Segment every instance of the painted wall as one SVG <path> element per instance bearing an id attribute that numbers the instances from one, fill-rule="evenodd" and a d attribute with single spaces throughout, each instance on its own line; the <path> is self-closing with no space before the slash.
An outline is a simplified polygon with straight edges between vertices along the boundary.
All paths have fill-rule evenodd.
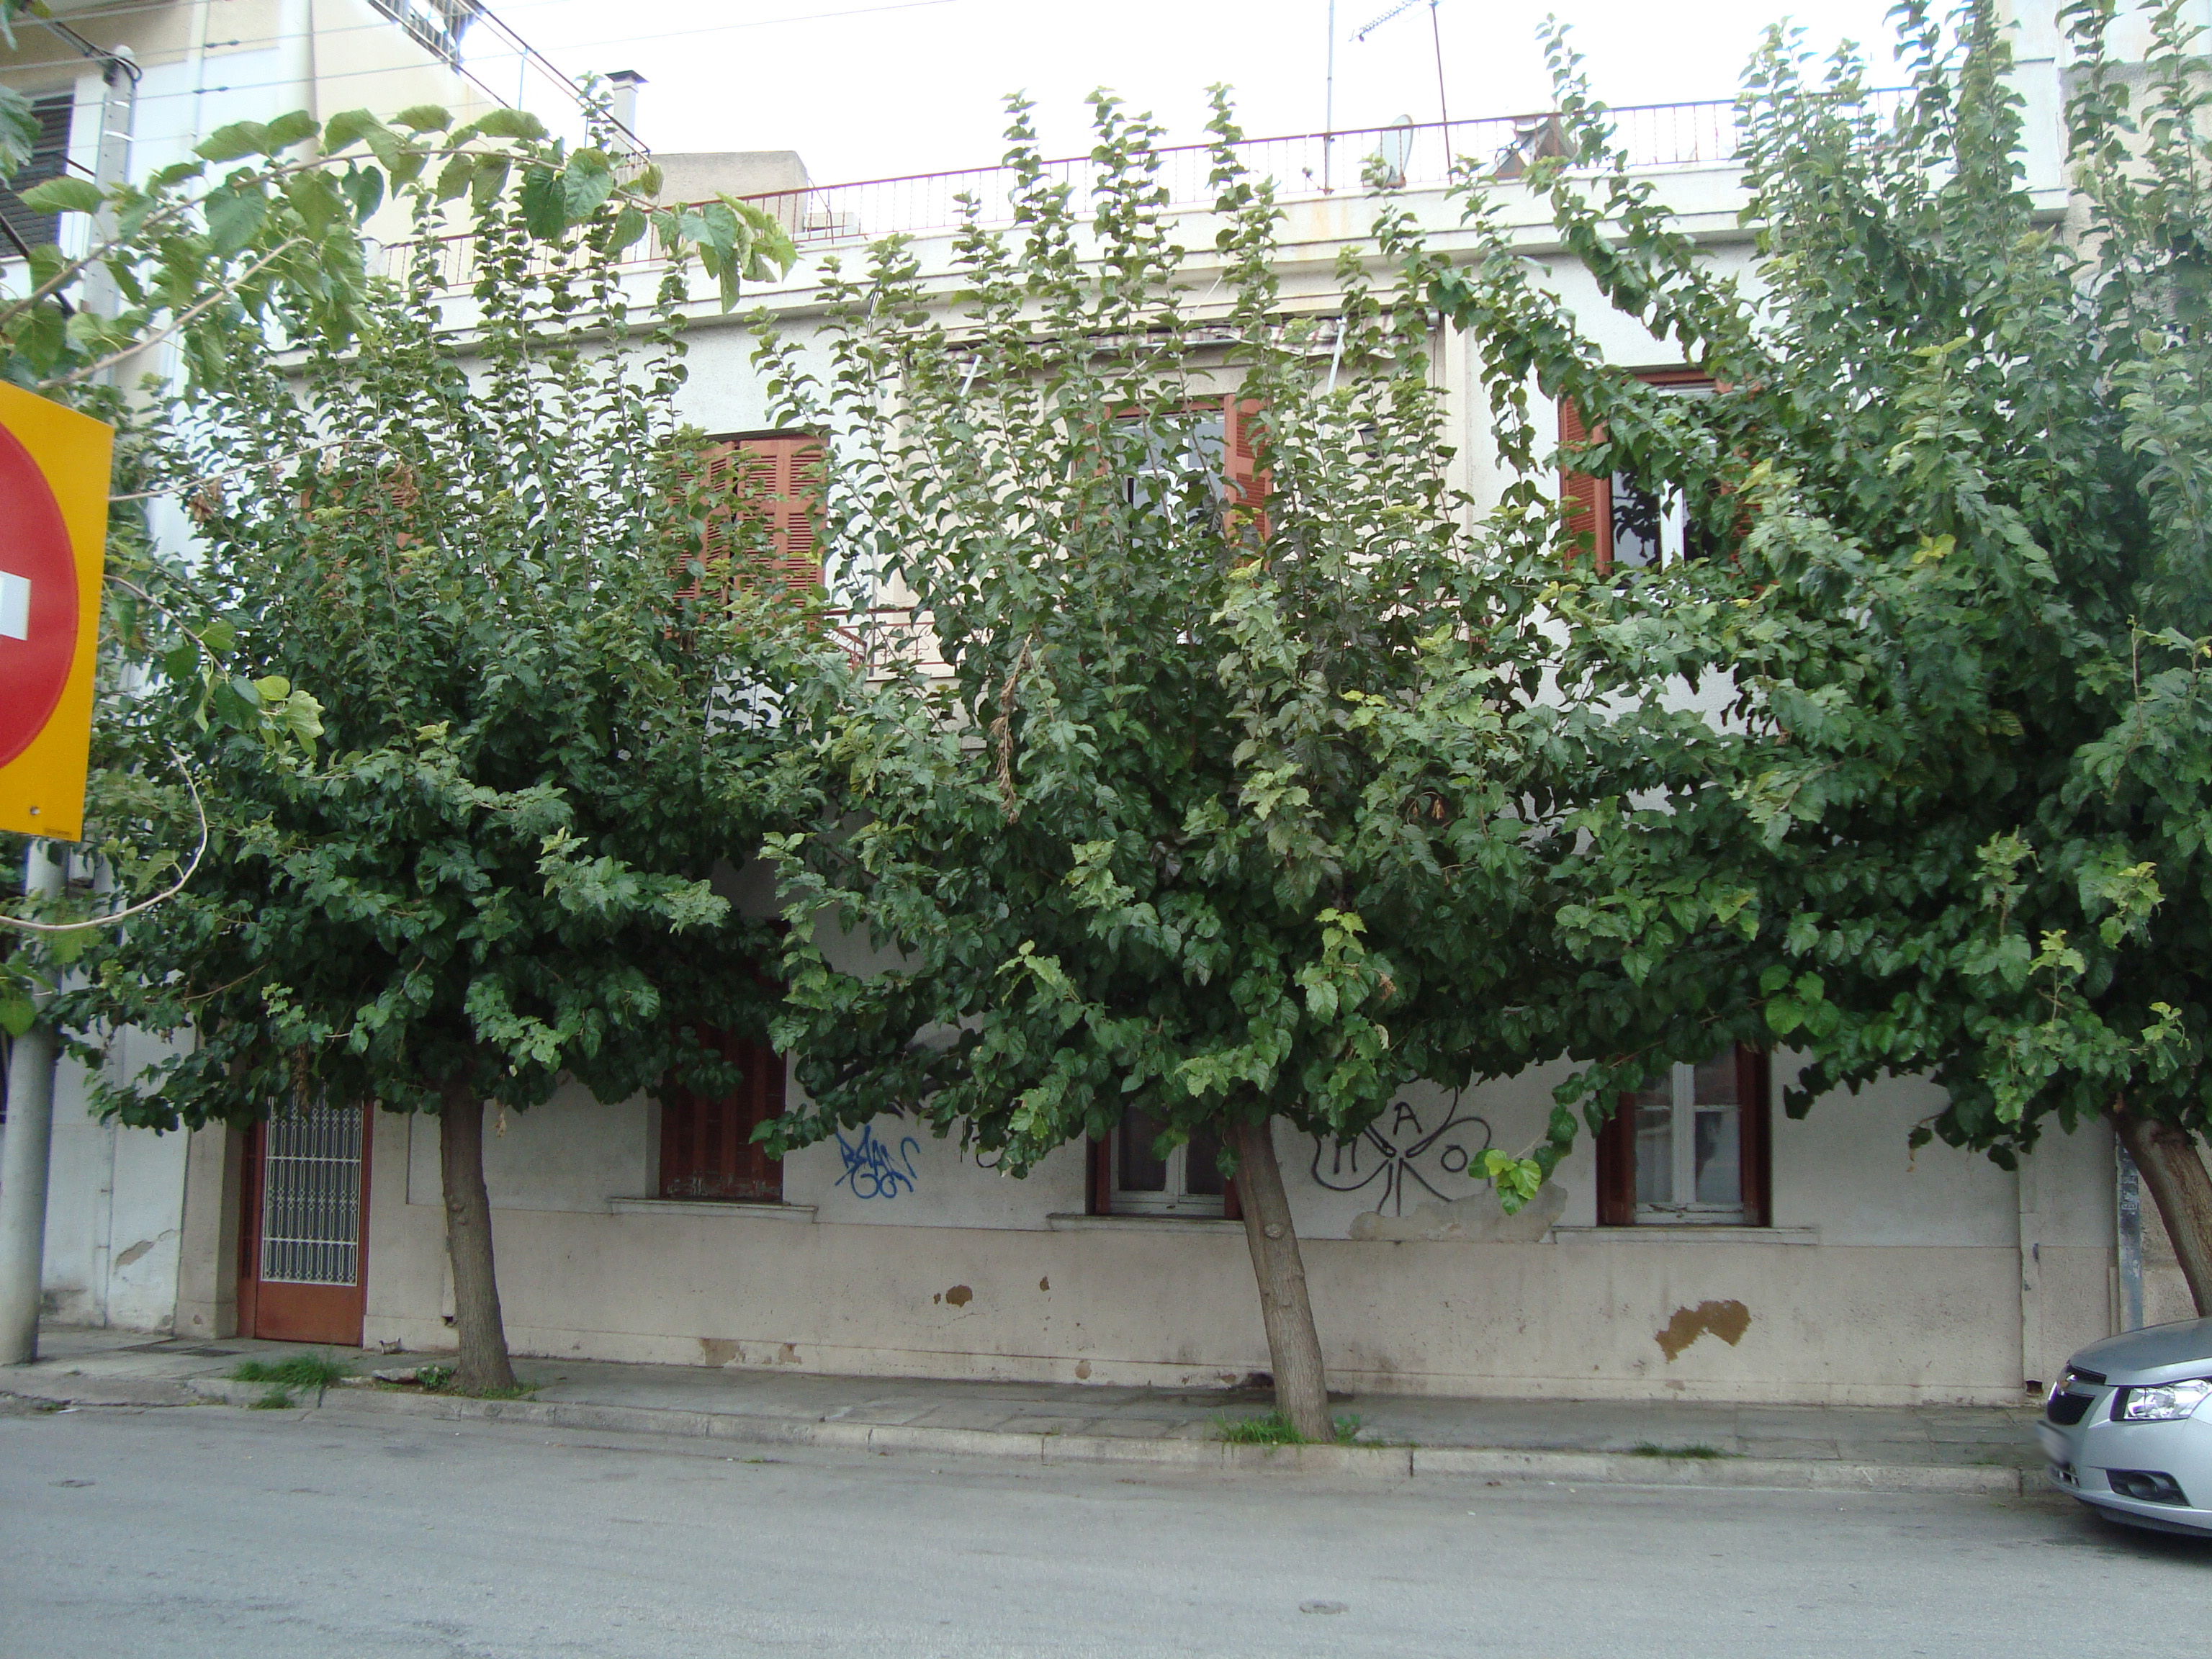
<path id="1" fill-rule="evenodd" d="M 130 1129 L 95 1120 L 87 1110 L 87 1073 L 66 1059 L 57 1067 L 42 1290 L 46 1314 L 60 1322 L 160 1332 L 170 1330 L 176 1304 L 183 1227 L 185 1137 Z M 135 1065 L 131 1050 L 144 1042 L 131 1033 L 124 1039 L 112 1064 Z"/>
<path id="2" fill-rule="evenodd" d="M 1553 1075 L 1542 1072 L 1449 1097 L 1410 1090 L 1357 1166 L 1286 1129 L 1278 1135 L 1328 1358 L 1340 1387 L 1419 1393 L 1890 1403 L 2009 1401 L 2063 1355 L 2112 1328 L 2111 1143 L 2096 1132 L 2045 1144 L 2023 1180 L 1948 1148 L 1905 1152 L 1905 1133 L 1939 1103 L 1928 1085 L 1902 1079 L 1776 1124 L 1774 1229 L 1595 1229 L 1589 1153 L 1571 1159 L 1531 1212 L 1510 1222 L 1457 1171 L 1485 1136 L 1516 1145 L 1541 1121 Z M 661 1202 L 650 1198 L 656 1109 L 642 1099 L 606 1108 L 574 1092 L 509 1121 L 486 1150 L 509 1339 L 520 1353 L 834 1371 L 1218 1388 L 1267 1366 L 1242 1226 L 1230 1223 L 1082 1216 L 1082 1157 L 1071 1148 L 1019 1182 L 893 1118 L 789 1160 L 784 1206 Z M 381 1116 L 374 1164 L 367 1335 L 420 1351 L 452 1346 L 434 1125 Z M 2034 1197 L 2039 1278 L 2023 1279 L 2023 1193 Z"/>

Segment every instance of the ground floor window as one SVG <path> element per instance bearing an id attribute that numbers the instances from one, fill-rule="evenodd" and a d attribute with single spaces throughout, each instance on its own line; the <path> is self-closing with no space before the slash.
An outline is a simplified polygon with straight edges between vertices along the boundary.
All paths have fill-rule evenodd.
<path id="1" fill-rule="evenodd" d="M 1193 1218 L 1239 1217 L 1233 1182 L 1222 1176 L 1218 1163 L 1222 1143 L 1218 1132 L 1202 1131 L 1164 1152 L 1157 1147 L 1164 1126 L 1149 1115 L 1132 1107 L 1126 1110 L 1112 1137 L 1091 1144 L 1091 1212 L 1097 1214 L 1146 1214 Z"/>
<path id="2" fill-rule="evenodd" d="M 1607 1225 L 1706 1224 L 1770 1226 L 1769 1071 L 1765 1054 L 1739 1044 L 1698 1062 L 1672 1065 L 1639 1090 L 1623 1095 L 1614 1116 L 1598 1139 L 1600 1223 Z"/>
<path id="3" fill-rule="evenodd" d="M 743 1073 L 738 1087 L 732 1094 L 713 1098 L 672 1085 L 662 1091 L 659 1188 L 661 1197 L 781 1203 L 783 1198 L 782 1165 L 750 1139 L 757 1125 L 782 1113 L 785 1103 L 784 1059 L 766 1045 L 720 1036 L 709 1038 Z"/>

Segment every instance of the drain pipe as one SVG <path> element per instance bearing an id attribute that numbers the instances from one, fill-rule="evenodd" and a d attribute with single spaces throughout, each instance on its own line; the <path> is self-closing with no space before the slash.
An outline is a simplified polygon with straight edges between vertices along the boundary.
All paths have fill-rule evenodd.
<path id="1" fill-rule="evenodd" d="M 2116 1248 L 2119 1295 L 2119 1327 L 2123 1332 L 2136 1330 L 2143 1326 L 2142 1225 L 2140 1175 L 2128 1149 L 2116 1139 Z"/>
<path id="2" fill-rule="evenodd" d="M 37 1358 L 58 1038 L 50 1023 L 42 1017 L 12 1043 L 8 1073 L 7 1121 L 0 1135 L 0 1364 L 26 1364 Z M 27 855 L 25 888 L 28 896 L 52 897 L 62 893 L 64 879 L 62 849 L 53 842 L 33 841 Z"/>

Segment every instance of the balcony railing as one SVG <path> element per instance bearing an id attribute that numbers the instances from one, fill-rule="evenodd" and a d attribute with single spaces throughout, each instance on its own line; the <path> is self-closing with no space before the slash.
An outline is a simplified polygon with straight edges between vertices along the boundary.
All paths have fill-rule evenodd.
<path id="1" fill-rule="evenodd" d="M 1559 117 L 1540 113 L 1250 139 L 1239 143 L 1237 153 L 1252 176 L 1270 179 L 1281 200 L 1360 194 L 1371 166 L 1393 186 L 1415 190 L 1440 188 L 1464 167 L 1496 179 L 1516 178 L 1537 159 L 1562 153 Z M 988 227 L 1010 223 L 1018 175 L 1003 165 L 760 193 L 744 198 L 769 213 L 805 250 L 868 240 L 895 233 L 920 237 L 954 233 L 967 222 L 969 201 L 977 221 Z M 1716 100 L 1610 109 L 1616 142 L 1637 170 L 1668 170 L 1729 163 L 1741 150 L 1735 103 Z M 1202 209 L 1214 199 L 1211 146 L 1187 145 L 1159 149 L 1158 180 L 1175 209 Z M 1067 185 L 1079 210 L 1099 179 L 1100 165 L 1086 155 L 1044 163 L 1047 179 Z M 454 238 L 447 259 L 449 283 L 465 281 L 467 238 Z M 1887 115 L 1905 94 L 1881 91 L 1868 100 L 1878 114 Z M 404 245 L 387 249 L 384 269 L 396 274 L 412 251 Z M 636 263 L 654 264 L 661 252 L 649 242 L 639 245 Z"/>

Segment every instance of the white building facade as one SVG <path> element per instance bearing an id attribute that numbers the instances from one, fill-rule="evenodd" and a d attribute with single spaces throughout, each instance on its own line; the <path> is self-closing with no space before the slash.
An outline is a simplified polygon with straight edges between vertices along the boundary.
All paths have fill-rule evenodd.
<path id="1" fill-rule="evenodd" d="M 1892 1404 L 2012 1401 L 2085 1343 L 2133 1324 L 2187 1315 L 2186 1290 L 2100 1127 L 2049 1139 L 2014 1173 L 1941 1146 L 1908 1152 L 1907 1133 L 1944 1104 L 1932 1084 L 1899 1078 L 1791 1121 L 1778 1108 L 1795 1062 L 1787 1053 L 1691 1070 L 1641 1103 L 1611 1149 L 1584 1142 L 1528 1210 L 1509 1218 L 1468 1169 L 1485 1148 L 1528 1145 L 1549 1113 L 1557 1067 L 1456 1092 L 1410 1086 L 1370 1133 L 1346 1148 L 1277 1129 L 1326 1359 L 1336 1387 L 1414 1393 Z M 499 1121 L 485 1146 L 502 1302 L 516 1352 L 702 1365 L 1206 1388 L 1239 1383 L 1269 1364 L 1242 1226 L 1197 1158 L 1148 1168 L 1142 1134 L 1109 1148 L 1066 1147 L 1019 1181 L 893 1116 L 767 1164 L 744 1150 L 743 1128 L 797 1089 L 779 1062 L 746 1101 L 593 1100 L 578 1089 Z M 202 1336 L 297 1335 L 434 1352 L 453 1343 L 435 1123 L 378 1113 L 324 1127 L 325 1142 L 216 1129 L 158 1139 L 71 1120 L 62 1080 L 48 1267 L 58 1315 Z M 1509 121 L 1334 137 L 1332 171 L 1316 137 L 1255 143 L 1287 198 L 1280 258 L 1286 306 L 1328 316 L 1338 252 L 1363 243 L 1375 204 L 1310 185 L 1386 145 L 1437 246 L 1449 249 L 1458 214 L 1441 189 L 1445 158 L 1540 144 L 1540 128 Z M 814 190 L 793 157 L 684 158 L 699 176 L 760 177 L 806 256 L 783 284 L 752 295 L 803 349 L 820 324 L 819 261 L 892 229 L 914 234 L 925 269 L 949 271 L 954 191 L 977 188 L 976 175 Z M 1727 105 L 1620 111 L 1623 138 L 1723 269 L 1749 270 Z M 740 441 L 787 444 L 810 435 L 775 432 L 741 325 L 702 310 L 693 330 L 686 418 Z M 1665 371 L 1671 355 L 1605 307 L 1534 202 L 1508 200 L 1523 245 L 1616 363 Z M 1464 489 L 1481 505 L 1499 489 L 1470 340 L 1446 331 L 1434 343 Z M 2031 183 L 2054 222 L 2063 217 L 2057 49 L 2028 30 L 2019 70 L 2032 124 Z M 309 1174 L 350 1161 L 335 1267 L 307 1279 L 291 1261 Z M 728 871 L 732 896 L 765 908 L 762 872 Z M 1690 1151 L 1711 1126 L 1731 1150 L 1716 1161 Z"/>

